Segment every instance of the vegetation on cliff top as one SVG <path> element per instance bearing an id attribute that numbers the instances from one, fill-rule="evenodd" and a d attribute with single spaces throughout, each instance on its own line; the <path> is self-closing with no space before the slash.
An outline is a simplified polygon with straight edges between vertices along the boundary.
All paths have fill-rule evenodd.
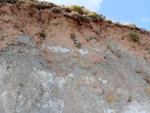
<path id="1" fill-rule="evenodd" d="M 33 7 L 38 9 L 41 10 L 47 9 L 51 9 L 53 13 L 59 13 L 63 12 L 60 10 L 62 10 L 66 11 L 62 13 L 64 16 L 69 17 L 75 20 L 83 20 L 85 22 L 89 23 L 90 21 L 91 20 L 95 22 L 102 21 L 104 21 L 108 23 L 114 24 L 115 26 L 122 27 L 126 27 L 130 29 L 140 30 L 140 31 L 145 33 L 149 35 L 150 33 L 150 31 L 141 29 L 142 28 L 138 28 L 135 24 L 129 24 L 123 25 L 118 22 L 115 23 L 108 19 L 106 19 L 106 17 L 101 14 L 97 14 L 96 12 L 88 11 L 90 10 L 86 9 L 82 6 L 75 5 L 67 6 L 57 6 L 56 4 L 52 3 L 46 2 L 35 0 L 0 0 L 0 7 L 1 7 L 6 4 L 4 3 L 9 3 L 16 4 L 16 6 L 25 5 L 25 6 L 33 8 Z"/>

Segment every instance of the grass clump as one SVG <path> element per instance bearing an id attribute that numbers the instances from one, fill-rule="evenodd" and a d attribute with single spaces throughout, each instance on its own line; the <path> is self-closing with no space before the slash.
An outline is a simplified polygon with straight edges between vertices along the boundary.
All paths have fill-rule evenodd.
<path id="1" fill-rule="evenodd" d="M 121 25 L 118 21 L 114 23 L 115 26 L 120 27 Z"/>
<path id="2" fill-rule="evenodd" d="M 106 98 L 107 102 L 111 103 L 119 100 L 117 95 L 113 93 L 109 93 Z"/>
<path id="3" fill-rule="evenodd" d="M 113 23 L 112 22 L 110 19 L 106 19 L 105 22 L 109 23 Z"/>
<path id="4" fill-rule="evenodd" d="M 20 32 L 24 33 L 24 30 L 22 29 L 21 28 Z"/>
<path id="5" fill-rule="evenodd" d="M 147 86 L 144 90 L 147 96 L 150 95 L 150 86 Z"/>
<path id="6" fill-rule="evenodd" d="M 37 2 L 37 6 L 36 4 L 37 9 L 40 9 L 38 10 L 43 9 L 51 8 L 55 6 L 53 3 L 43 2 Z"/>
<path id="7" fill-rule="evenodd" d="M 150 84 L 150 76 L 148 75 L 143 79 L 149 84 Z"/>
<path id="8" fill-rule="evenodd" d="M 139 74 L 142 72 L 137 70 L 135 71 L 138 75 Z"/>
<path id="9" fill-rule="evenodd" d="M 20 0 L 0 0 L 0 3 L 5 2 L 12 3 L 16 3 Z"/>
<path id="10" fill-rule="evenodd" d="M 140 37 L 134 32 L 130 32 L 129 35 L 131 39 L 135 42 L 139 42 Z"/>
<path id="11" fill-rule="evenodd" d="M 90 12 L 88 15 L 88 17 L 93 18 L 99 18 L 100 16 L 95 12 Z"/>
<path id="12" fill-rule="evenodd" d="M 71 18 L 72 18 L 76 20 L 80 19 L 81 17 L 81 16 L 78 12 L 74 12 L 74 11 L 70 13 Z"/>
<path id="13" fill-rule="evenodd" d="M 45 32 L 43 30 L 40 34 L 41 37 L 45 38 L 46 36 Z"/>
<path id="14" fill-rule="evenodd" d="M 90 21 L 90 18 L 86 16 L 81 16 L 81 20 L 82 20 L 87 23 L 91 22 Z"/>
<path id="15" fill-rule="evenodd" d="M 82 45 L 79 41 L 76 46 L 79 50 L 80 49 Z"/>
<path id="16" fill-rule="evenodd" d="M 0 40 L 3 41 L 5 37 L 5 35 L 1 35 Z"/>
<path id="17" fill-rule="evenodd" d="M 13 19 L 13 17 L 6 15 L 2 17 L 1 17 L 3 21 L 7 22 L 8 23 L 12 21 Z"/>
<path id="18" fill-rule="evenodd" d="M 81 6 L 75 5 L 71 5 L 70 7 L 72 10 L 81 14 L 83 13 L 85 8 Z"/>
<path id="19" fill-rule="evenodd" d="M 59 7 L 53 7 L 52 10 L 53 13 L 61 13 L 61 11 Z"/>
<path id="20" fill-rule="evenodd" d="M 106 17 L 101 14 L 97 14 L 96 12 L 89 12 L 87 16 L 90 18 L 94 19 L 95 18 L 99 20 L 100 21 L 102 21 L 106 19 Z"/>

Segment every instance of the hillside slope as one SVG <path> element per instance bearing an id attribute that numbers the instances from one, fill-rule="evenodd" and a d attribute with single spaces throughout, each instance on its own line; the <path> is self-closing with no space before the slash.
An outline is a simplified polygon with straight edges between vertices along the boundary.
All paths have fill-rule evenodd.
<path id="1" fill-rule="evenodd" d="M 0 54 L 0 113 L 150 113 L 150 43 L 150 36 L 143 31 L 123 26 L 116 26 L 116 25 L 106 21 L 93 21 L 87 22 L 67 15 L 71 12 L 67 12 L 64 8 L 53 4 L 51 8 L 39 9 L 22 5 L 16 6 L 18 5 L 7 3 L 0 8 Z M 139 42 L 134 42 L 129 35 L 130 32 L 136 32 L 140 38 Z M 54 7 L 59 8 L 59 11 L 54 10 Z"/>

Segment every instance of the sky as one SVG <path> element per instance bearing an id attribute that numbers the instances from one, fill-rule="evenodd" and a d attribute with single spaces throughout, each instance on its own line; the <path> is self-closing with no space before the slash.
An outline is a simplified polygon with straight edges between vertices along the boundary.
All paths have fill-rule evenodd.
<path id="1" fill-rule="evenodd" d="M 123 24 L 128 23 L 136 24 L 139 28 L 144 28 L 148 30 L 150 30 L 150 0 L 42 0 L 40 1 L 45 1 L 52 2 L 59 5 L 79 5 L 83 6 L 88 9 L 92 11 L 94 11 L 98 13 L 99 14 L 103 14 L 108 19 L 112 20 L 114 22 L 118 21 Z"/>

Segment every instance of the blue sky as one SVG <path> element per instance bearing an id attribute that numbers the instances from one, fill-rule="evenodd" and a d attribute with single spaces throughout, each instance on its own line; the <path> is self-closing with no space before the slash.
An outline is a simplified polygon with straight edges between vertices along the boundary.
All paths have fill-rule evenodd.
<path id="1" fill-rule="evenodd" d="M 124 24 L 127 23 L 132 23 L 137 25 L 138 27 L 148 29 L 146 30 L 150 30 L 150 0 L 43 0 L 41 1 L 46 1 L 55 3 L 59 5 L 70 5 L 74 4 L 84 6 L 84 7 L 96 12 L 100 14 L 102 14 L 106 16 L 106 18 L 107 18 L 115 22 L 115 21 L 119 21 L 119 22 Z"/>
<path id="2" fill-rule="evenodd" d="M 106 15 L 106 17 L 114 21 L 118 21 L 122 23 L 127 23 L 125 22 L 136 24 L 138 27 L 143 28 L 150 30 L 150 0 L 103 0 L 100 5 L 101 5 L 100 10 L 99 9 L 98 13 L 102 13 L 102 14 Z"/>

